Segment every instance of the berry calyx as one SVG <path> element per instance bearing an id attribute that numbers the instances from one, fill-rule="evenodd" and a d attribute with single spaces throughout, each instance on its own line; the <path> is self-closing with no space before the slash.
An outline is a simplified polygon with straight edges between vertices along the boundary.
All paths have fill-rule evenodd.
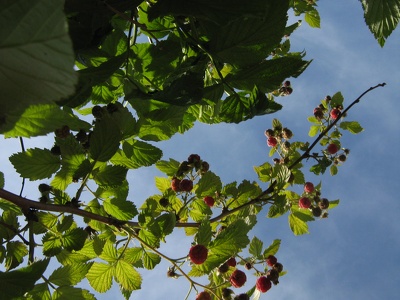
<path id="1" fill-rule="evenodd" d="M 329 153 L 333 155 L 334 154 L 338 152 L 339 148 L 336 144 L 332 143 L 328 145 L 327 150 Z"/>
<path id="2" fill-rule="evenodd" d="M 237 269 L 231 274 L 230 279 L 230 283 L 231 283 L 233 287 L 238 288 L 242 287 L 245 283 L 247 279 L 246 274 L 242 271 Z"/>
<path id="3" fill-rule="evenodd" d="M 234 267 L 238 264 L 237 263 L 235 257 L 231 257 L 226 263 L 229 265 L 227 266 Z"/>
<path id="4" fill-rule="evenodd" d="M 335 108 L 331 110 L 330 115 L 331 119 L 335 120 L 340 116 L 341 112 L 339 109 Z"/>
<path id="5" fill-rule="evenodd" d="M 176 192 L 177 192 L 181 191 L 180 186 L 181 180 L 177 178 L 173 178 L 171 182 L 171 189 Z"/>
<path id="6" fill-rule="evenodd" d="M 210 207 L 214 206 L 215 202 L 214 198 L 210 196 L 205 196 L 207 197 L 203 197 L 205 198 L 203 199 L 206 204 Z"/>
<path id="7" fill-rule="evenodd" d="M 188 179 L 184 179 L 180 182 L 179 186 L 180 190 L 186 192 L 190 192 L 193 188 L 193 181 L 192 181 Z"/>
<path id="8" fill-rule="evenodd" d="M 196 300 L 210 300 L 212 299 L 210 294 L 206 291 L 204 291 L 200 292 L 198 295 L 197 293 Z"/>
<path id="9" fill-rule="evenodd" d="M 313 183 L 310 182 L 306 182 L 304 186 L 304 192 L 308 193 L 312 193 L 314 191 L 314 187 Z"/>
<path id="10" fill-rule="evenodd" d="M 268 137 L 267 141 L 267 145 L 270 147 L 275 147 L 277 144 L 277 139 L 271 136 L 272 137 Z"/>
<path id="11" fill-rule="evenodd" d="M 306 197 L 303 197 L 299 199 L 299 207 L 303 209 L 307 209 L 310 208 L 311 204 L 311 203 L 310 199 Z"/>
<path id="12" fill-rule="evenodd" d="M 266 277 L 264 276 L 262 276 L 258 278 L 256 282 L 256 289 L 263 293 L 267 292 L 271 287 L 272 285 L 270 280 Z"/>
<path id="13" fill-rule="evenodd" d="M 202 264 L 207 258 L 208 254 L 208 250 L 204 245 L 198 244 L 193 246 L 192 246 L 189 251 L 189 257 L 191 261 L 195 264 Z"/>
<path id="14" fill-rule="evenodd" d="M 273 255 L 269 255 L 266 260 L 267 265 L 271 267 L 275 264 L 277 263 L 277 258 Z"/>

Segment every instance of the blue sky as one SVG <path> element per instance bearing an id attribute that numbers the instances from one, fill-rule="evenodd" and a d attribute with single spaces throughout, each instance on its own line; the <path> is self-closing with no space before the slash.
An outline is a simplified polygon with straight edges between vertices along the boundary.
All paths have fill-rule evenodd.
<path id="1" fill-rule="evenodd" d="M 310 174 L 307 179 L 316 183 L 323 180 L 323 196 L 329 199 L 341 199 L 341 204 L 331 211 L 328 219 L 317 221 L 309 224 L 311 234 L 297 237 L 291 233 L 286 218 L 268 219 L 261 213 L 256 229 L 252 232 L 268 244 L 278 237 L 283 240 L 277 256 L 288 272 L 262 299 L 284 300 L 289 299 L 303 300 L 380 299 L 396 299 L 400 293 L 397 274 L 400 263 L 400 227 L 399 222 L 400 204 L 398 195 L 400 162 L 397 154 L 400 147 L 400 120 L 398 113 L 400 70 L 400 30 L 395 31 L 381 49 L 364 23 L 361 5 L 358 1 L 339 0 L 335 1 L 320 1 L 321 29 L 312 29 L 305 22 L 290 38 L 293 51 L 307 50 L 307 59 L 313 59 L 312 65 L 298 78 L 291 78 L 294 94 L 276 100 L 284 105 L 284 109 L 276 114 L 260 117 L 238 125 L 229 124 L 211 125 L 198 124 L 190 131 L 158 145 L 164 150 L 164 159 L 185 160 L 189 154 L 196 153 L 209 162 L 212 170 L 221 177 L 224 183 L 246 179 L 257 179 L 252 167 L 270 160 L 263 131 L 271 126 L 272 118 L 277 118 L 294 132 L 296 140 L 312 140 L 307 136 L 309 125 L 306 119 L 325 96 L 341 91 L 345 98 L 345 104 L 349 104 L 366 89 L 379 83 L 386 82 L 387 86 L 376 90 L 367 95 L 349 113 L 347 119 L 359 121 L 365 130 L 359 135 L 346 134 L 342 141 L 343 146 L 351 150 L 350 156 L 334 178 L 328 174 L 317 179 Z M 153 272 L 143 273 L 142 290 L 133 293 L 132 299 L 183 299 L 190 285 L 184 279 L 174 280 L 165 277 L 168 264 L 162 263 Z M 153 184 L 155 176 L 162 176 L 154 167 L 129 172 L 130 196 L 136 203 L 157 192 Z M 191 242 L 179 233 L 167 238 L 165 251 L 173 257 L 175 253 L 186 254 Z M 6 157 L 0 157 L 1 170 L 6 174 L 6 188 L 18 194 L 20 186 L 20 179 L 7 170 L 11 168 Z M 8 153 L 20 148 L 18 140 L 7 140 L 2 143 Z M 97 299 L 122 299 L 117 287 Z M 26 193 L 31 189 L 36 193 L 36 183 L 26 182 Z M 41 143 L 33 140 L 25 140 L 25 147 L 33 147 Z M 250 280 L 246 287 L 250 289 Z"/>

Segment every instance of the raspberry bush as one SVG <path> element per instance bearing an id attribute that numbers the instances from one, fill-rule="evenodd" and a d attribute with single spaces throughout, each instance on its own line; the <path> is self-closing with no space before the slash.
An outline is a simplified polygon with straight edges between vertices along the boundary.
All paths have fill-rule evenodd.
<path id="1" fill-rule="evenodd" d="M 92 292 L 107 293 L 114 282 L 118 285 L 124 299 L 135 298 L 135 291 L 141 289 L 142 272 L 155 272 L 162 259 L 169 264 L 165 280 L 176 279 L 188 284 L 187 299 L 256 299 L 280 282 L 286 271 L 277 256 L 281 243 L 280 239 L 273 240 L 267 245 L 250 231 L 257 226 L 261 210 L 267 209 L 269 218 L 288 217 L 290 229 L 297 235 L 308 233 L 308 222 L 327 218 L 329 210 L 338 205 L 339 200 L 325 198 L 320 184 L 315 185 L 307 180 L 309 171 L 318 176 L 328 171 L 334 176 L 347 160 L 350 152 L 342 142 L 343 132 L 360 133 L 363 129 L 357 121 L 349 121 L 349 111 L 365 94 L 385 84 L 371 87 L 348 105 L 340 92 L 319 101 L 308 120 L 311 124 L 309 135 L 311 140 L 296 140 L 296 130 L 269 116 L 284 108 L 276 99 L 296 93 L 295 85 L 287 79 L 299 76 L 311 62 L 301 53 L 290 51 L 290 35 L 295 34 L 300 22 L 288 24 L 288 10 L 303 16 L 312 27 L 318 25 L 319 17 L 315 2 L 271 0 L 256 0 L 250 5 L 241 1 L 180 1 L 86 1 L 15 0 L 0 3 L 2 54 L 0 116 L 0 132 L 5 138 L 18 138 L 22 149 L 8 158 L 22 181 L 19 191 L 8 189 L 8 172 L 0 172 L 0 261 L 3 267 L 0 275 L 3 286 L 18 287 L 1 290 L 3 299 L 96 299 Z M 265 163 L 253 168 L 259 180 L 225 183 L 201 153 L 187 153 L 187 158 L 163 158 L 162 142 L 190 130 L 197 121 L 209 124 L 242 122 L 262 115 L 272 120 L 270 128 L 259 128 L 260 139 L 267 139 Z M 137 186 L 127 178 L 128 172 L 153 166 L 164 175 L 154 178 L 158 193 L 145 199 L 131 198 L 128 190 Z M 192 246 L 180 247 L 180 253 L 167 254 L 161 246 L 180 229 L 184 230 Z M 25 148 L 24 140 L 46 137 L 39 147 Z M 35 185 L 37 190 L 24 191 L 26 179 Z M 211 146 L 212 142 L 205 137 L 195 136 Z M 91 290 L 80 287 L 81 282 L 88 283 Z M 380 44 L 387 37 L 386 33 L 379 37 Z"/>

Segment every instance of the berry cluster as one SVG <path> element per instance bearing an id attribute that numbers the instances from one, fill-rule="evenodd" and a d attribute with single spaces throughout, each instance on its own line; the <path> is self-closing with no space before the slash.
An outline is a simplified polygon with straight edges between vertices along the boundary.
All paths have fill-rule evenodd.
<path id="1" fill-rule="evenodd" d="M 275 147 L 279 144 L 280 144 L 282 148 L 288 150 L 290 147 L 290 143 L 287 141 L 293 137 L 293 134 L 291 130 L 287 128 L 282 128 L 281 124 L 276 123 L 273 129 L 266 129 L 264 133 L 267 138 L 267 145 L 270 147 Z"/>
<path id="2" fill-rule="evenodd" d="M 203 174 L 209 170 L 209 166 L 208 162 L 202 160 L 198 154 L 191 154 L 186 161 L 184 161 L 180 164 L 178 169 L 175 175 L 171 181 L 171 189 L 176 192 L 191 192 L 193 188 L 193 177 L 194 179 L 193 171 L 198 175 Z M 212 201 L 210 199 L 204 200 L 208 206 L 212 206 L 215 204 L 210 205 Z M 183 178 L 187 176 L 190 178 Z"/>
<path id="3" fill-rule="evenodd" d="M 320 191 L 315 188 L 313 183 L 307 181 L 304 185 L 304 192 L 302 196 L 298 201 L 298 206 L 302 209 L 310 209 L 315 217 L 320 217 L 325 218 L 329 215 L 326 211 L 329 207 L 329 200 L 325 198 L 320 198 Z"/>
<path id="4" fill-rule="evenodd" d="M 287 80 L 282 84 L 282 85 L 280 89 L 279 90 L 279 95 L 282 96 L 290 95 L 293 91 L 293 88 L 291 86 L 291 82 Z"/>

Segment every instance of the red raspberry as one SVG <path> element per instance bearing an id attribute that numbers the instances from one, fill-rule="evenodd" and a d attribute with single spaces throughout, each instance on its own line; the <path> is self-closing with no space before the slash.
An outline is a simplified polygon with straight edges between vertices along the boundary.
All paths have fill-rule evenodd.
<path id="1" fill-rule="evenodd" d="M 272 286 L 271 281 L 267 278 L 268 277 L 262 276 L 258 278 L 256 282 L 256 286 L 257 290 L 258 290 L 263 293 L 267 292 L 271 287 Z"/>
<path id="2" fill-rule="evenodd" d="M 266 260 L 267 265 L 271 267 L 275 264 L 277 263 L 277 258 L 275 256 L 271 255 L 269 255 Z"/>
<path id="3" fill-rule="evenodd" d="M 203 199 L 206 204 L 210 207 L 212 207 L 213 206 L 215 202 L 214 198 L 210 196 L 205 196 L 207 197 L 203 197 L 205 198 Z"/>
<path id="4" fill-rule="evenodd" d="M 197 244 L 199 245 L 195 245 L 190 248 L 189 255 L 190 260 L 195 264 L 202 264 L 207 259 L 208 253 L 208 249 L 203 245 Z"/>
<path id="5" fill-rule="evenodd" d="M 179 187 L 181 191 L 190 192 L 193 188 L 193 181 L 192 181 L 188 179 L 184 179 L 180 182 Z"/>
<path id="6" fill-rule="evenodd" d="M 204 291 L 200 292 L 198 295 L 197 293 L 196 300 L 210 300 L 212 299 L 210 294 L 206 291 Z"/>
<path id="7" fill-rule="evenodd" d="M 307 193 L 312 193 L 314 191 L 314 187 L 313 183 L 309 182 L 306 182 L 304 186 L 304 191 Z"/>
<path id="8" fill-rule="evenodd" d="M 227 262 L 228 266 L 233 267 L 235 267 L 237 264 L 235 257 L 231 257 Z"/>
<path id="9" fill-rule="evenodd" d="M 329 153 L 333 155 L 334 154 L 338 152 L 339 148 L 336 144 L 332 143 L 328 145 L 327 150 Z"/>
<path id="10" fill-rule="evenodd" d="M 299 199 L 299 207 L 303 209 L 307 209 L 311 206 L 311 202 L 309 198 L 305 197 L 303 197 Z"/>
<path id="11" fill-rule="evenodd" d="M 267 140 L 267 145 L 270 147 L 275 147 L 277 144 L 277 139 L 273 137 L 269 137 Z"/>
<path id="12" fill-rule="evenodd" d="M 340 116 L 341 112 L 339 109 L 335 108 L 331 110 L 330 115 L 331 119 L 335 120 Z"/>
<path id="13" fill-rule="evenodd" d="M 181 180 L 180 180 L 177 178 L 173 178 L 171 182 L 171 187 L 173 191 L 177 192 L 181 191 L 180 186 Z"/>
<path id="14" fill-rule="evenodd" d="M 237 269 L 231 274 L 230 279 L 230 283 L 231 283 L 233 287 L 238 288 L 242 287 L 245 283 L 247 279 L 246 274 L 242 271 Z"/>

